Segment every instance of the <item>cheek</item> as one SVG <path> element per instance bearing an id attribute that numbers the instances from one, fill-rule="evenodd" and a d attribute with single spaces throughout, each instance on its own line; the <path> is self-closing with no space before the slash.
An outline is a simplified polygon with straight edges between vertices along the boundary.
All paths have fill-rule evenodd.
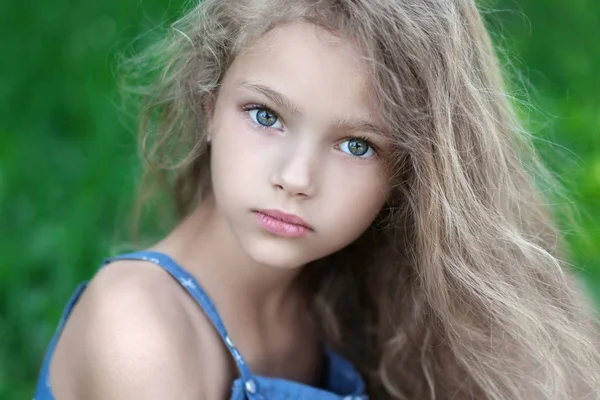
<path id="1" fill-rule="evenodd" d="M 329 178 L 328 189 L 329 204 L 328 225 L 335 228 L 339 235 L 347 240 L 354 240 L 368 228 L 384 204 L 387 194 L 385 177 L 380 168 L 373 166 L 357 166 L 353 168 L 348 168 Z"/>
<path id="2" fill-rule="evenodd" d="M 220 125 L 218 130 L 214 135 L 211 151 L 211 163 L 213 179 L 213 184 L 220 186 L 238 187 L 252 184 L 261 169 L 261 158 L 259 157 L 261 145 L 259 136 L 247 124 L 240 120 L 239 116 L 231 116 L 228 122 Z"/>

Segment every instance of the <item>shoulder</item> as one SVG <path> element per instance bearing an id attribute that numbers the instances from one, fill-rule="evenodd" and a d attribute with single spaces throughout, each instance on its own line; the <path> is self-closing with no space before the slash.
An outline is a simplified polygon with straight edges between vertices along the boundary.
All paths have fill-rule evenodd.
<path id="1" fill-rule="evenodd" d="M 133 398 L 159 399 L 170 398 L 202 398 L 202 390 L 197 373 L 200 361 L 201 346 L 194 332 L 194 328 L 174 280 L 162 269 L 142 261 L 118 261 L 101 269 L 91 281 L 73 311 L 63 331 L 52 360 L 51 371 L 51 383 L 58 398 L 114 399 Z"/>

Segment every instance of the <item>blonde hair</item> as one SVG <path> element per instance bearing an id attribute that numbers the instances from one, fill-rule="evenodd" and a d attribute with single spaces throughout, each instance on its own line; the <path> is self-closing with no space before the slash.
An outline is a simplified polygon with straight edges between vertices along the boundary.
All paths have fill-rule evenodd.
<path id="1" fill-rule="evenodd" d="M 559 194 L 561 189 L 535 153 L 531 136 L 521 125 L 501 75 L 496 54 L 474 0 L 204 0 L 173 25 L 166 38 L 127 62 L 137 70 L 160 72 L 157 80 L 144 91 L 143 116 L 140 132 L 148 174 L 161 179 L 170 190 L 180 218 L 189 213 L 210 186 L 203 105 L 214 95 L 229 64 L 243 48 L 275 27 L 298 20 L 311 22 L 358 43 L 372 77 L 373 95 L 396 146 L 388 161 L 393 195 L 371 227 L 358 240 L 339 252 L 306 266 L 302 277 L 314 295 L 314 310 L 326 342 L 354 362 L 367 380 L 370 395 L 376 399 L 600 399 L 600 360 L 596 322 L 568 264 L 559 231 L 542 192 L 548 188 Z"/>

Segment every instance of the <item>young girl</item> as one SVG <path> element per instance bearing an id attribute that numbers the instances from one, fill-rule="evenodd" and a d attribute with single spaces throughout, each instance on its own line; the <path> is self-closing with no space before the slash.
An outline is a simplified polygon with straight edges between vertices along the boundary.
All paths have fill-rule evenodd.
<path id="1" fill-rule="evenodd" d="M 159 81 L 146 95 L 142 139 L 151 174 L 165 176 L 181 218 L 175 229 L 148 250 L 109 259 L 88 284 L 81 285 L 69 303 L 42 366 L 36 400 L 191 399 L 286 399 L 309 400 L 360 399 L 600 399 L 600 362 L 597 325 L 564 257 L 559 233 L 541 195 L 542 182 L 552 182 L 536 156 L 506 94 L 488 35 L 473 0 L 204 0 L 174 26 L 168 38 L 133 63 L 161 72 Z"/>

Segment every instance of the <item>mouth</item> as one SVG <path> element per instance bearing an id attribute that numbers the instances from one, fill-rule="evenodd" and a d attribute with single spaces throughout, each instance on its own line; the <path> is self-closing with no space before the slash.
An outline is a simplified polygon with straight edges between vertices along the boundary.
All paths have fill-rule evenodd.
<path id="1" fill-rule="evenodd" d="M 278 236 L 287 237 L 301 237 L 315 230 L 301 218 L 295 215 L 286 213 L 278 210 L 252 210 L 257 217 L 262 227 L 269 232 Z"/>

